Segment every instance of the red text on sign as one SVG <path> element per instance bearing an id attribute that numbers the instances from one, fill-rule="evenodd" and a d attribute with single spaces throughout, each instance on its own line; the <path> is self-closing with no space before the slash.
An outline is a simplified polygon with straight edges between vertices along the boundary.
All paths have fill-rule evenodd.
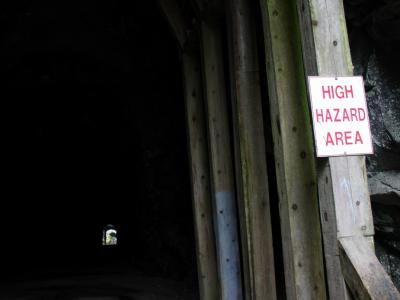
<path id="1" fill-rule="evenodd" d="M 341 109 L 337 108 L 330 109 L 315 109 L 316 118 L 317 122 L 345 122 L 364 121 L 366 117 L 366 113 L 364 108 L 345 108 Z"/>
<path id="2" fill-rule="evenodd" d="M 353 90 L 353 86 L 351 84 L 350 86 L 344 85 L 338 85 L 334 86 L 330 85 L 326 86 L 322 85 L 322 93 L 323 99 L 332 99 L 339 98 L 337 99 L 350 98 L 354 98 Z"/>
<path id="3" fill-rule="evenodd" d="M 328 132 L 325 140 L 326 142 L 326 146 L 350 145 L 364 144 L 362 139 L 359 131 L 354 132 L 350 131 L 345 131 L 343 132 L 340 131 L 336 132 Z"/>

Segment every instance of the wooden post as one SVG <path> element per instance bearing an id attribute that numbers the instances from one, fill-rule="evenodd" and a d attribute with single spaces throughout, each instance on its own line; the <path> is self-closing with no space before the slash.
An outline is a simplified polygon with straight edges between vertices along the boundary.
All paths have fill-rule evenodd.
<path id="1" fill-rule="evenodd" d="M 176 0 L 159 0 L 160 8 L 164 13 L 167 20 L 181 49 L 182 53 L 186 113 L 188 137 L 192 190 L 192 196 L 194 221 L 196 244 L 196 251 L 200 299 L 203 300 L 211 300 L 219 298 L 219 286 L 217 270 L 216 251 L 213 226 L 213 211 L 210 188 L 210 174 L 207 141 L 205 116 L 202 89 L 200 54 L 186 47 L 188 27 L 184 20 L 183 14 Z"/>
<path id="2" fill-rule="evenodd" d="M 216 19 L 210 18 L 202 22 L 201 27 L 203 58 L 203 67 L 205 82 L 205 91 L 206 95 L 209 141 L 212 181 L 212 191 L 214 203 L 214 220 L 216 234 L 217 256 L 221 289 L 221 300 L 242 300 L 242 290 L 237 226 L 234 179 L 232 160 L 229 124 L 224 69 L 224 58 L 223 53 L 221 25 Z"/>
<path id="3" fill-rule="evenodd" d="M 367 287 L 382 288 L 392 291 L 393 284 L 388 277 L 381 276 L 381 286 L 370 285 L 370 280 L 382 274 L 377 268 L 364 268 L 354 259 L 358 256 L 364 258 L 366 263 L 374 264 L 377 262 L 373 248 L 373 236 L 374 232 L 367 180 L 364 156 L 349 156 L 318 159 L 318 184 L 322 223 L 324 235 L 325 255 L 330 299 L 346 299 L 347 296 L 342 274 L 351 274 L 344 270 L 354 268 L 371 299 L 384 299 L 374 297 L 379 294 Z M 353 71 L 347 33 L 343 4 L 341 0 L 297 0 L 297 10 L 299 15 L 305 70 L 306 75 L 337 76 L 351 76 Z M 358 291 L 354 289 L 354 285 L 349 284 L 353 295 L 357 297 Z M 361 247 L 350 247 L 360 242 L 366 248 L 361 251 Z M 339 263 L 339 253 L 342 257 L 342 270 Z M 344 251 L 339 252 L 338 239 Z M 346 277 L 346 281 L 350 283 L 352 277 Z M 389 299 L 400 299 L 398 292 L 394 298 Z"/>
<path id="4" fill-rule="evenodd" d="M 326 299 L 326 292 L 318 203 L 316 184 L 316 176 L 311 124 L 310 123 L 299 33 L 295 1 L 267 0 L 260 0 L 263 17 L 267 71 L 272 128 L 273 130 L 274 148 L 280 205 L 280 214 L 285 272 L 286 293 L 288 299 Z"/>
<path id="5" fill-rule="evenodd" d="M 189 146 L 189 154 L 191 170 L 193 206 L 196 242 L 198 273 L 200 299 L 205 300 L 209 300 L 218 299 L 219 293 L 215 244 L 214 239 L 212 207 L 210 188 L 210 179 L 206 129 L 202 88 L 200 54 L 194 53 L 184 52 L 182 56 L 186 107 L 186 112 Z"/>
<path id="6" fill-rule="evenodd" d="M 303 48 L 304 62 L 306 75 L 337 76 L 352 76 L 353 71 L 343 8 L 341 0 L 334 0 L 327 2 L 323 0 L 297 0 L 300 19 L 300 23 Z M 318 178 L 322 180 L 319 186 L 321 206 L 329 202 L 329 196 L 337 209 L 339 203 L 344 210 L 337 215 L 337 237 L 357 235 L 368 236 L 372 237 L 374 233 L 367 181 L 364 156 L 349 156 L 345 157 L 334 157 L 327 159 L 318 159 L 319 169 Z M 355 208 L 353 215 L 348 205 Z M 322 173 L 326 173 L 326 177 L 321 178 Z M 356 222 L 353 222 L 355 216 Z"/>
<path id="7" fill-rule="evenodd" d="M 238 177 L 237 184 L 240 185 L 238 201 L 239 207 L 243 259 L 247 261 L 243 263 L 246 287 L 246 299 L 276 299 L 275 274 L 270 211 L 270 206 L 264 131 L 261 98 L 260 73 L 257 49 L 256 25 L 250 1 L 246 0 L 229 0 L 228 5 L 228 24 L 230 36 L 230 43 L 232 51 L 230 55 L 231 60 L 232 92 L 235 133 L 235 141 L 238 145 L 237 150 L 237 165 Z"/>

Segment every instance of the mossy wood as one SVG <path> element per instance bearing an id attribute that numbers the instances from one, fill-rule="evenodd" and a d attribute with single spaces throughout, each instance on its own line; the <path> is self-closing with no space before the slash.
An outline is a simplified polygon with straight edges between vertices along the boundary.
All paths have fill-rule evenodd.
<path id="1" fill-rule="evenodd" d="M 233 163 L 232 159 L 229 122 L 226 91 L 223 43 L 223 23 L 213 17 L 209 17 L 201 23 L 201 38 L 206 101 L 210 160 L 211 164 L 212 192 L 214 207 L 214 226 L 216 234 L 217 256 L 222 300 L 237 300 L 242 299 L 241 268 L 240 264 L 239 241 L 236 216 L 236 202 Z"/>
<path id="2" fill-rule="evenodd" d="M 269 95 L 274 144 L 274 148 L 280 205 L 281 232 L 283 247 L 287 299 L 326 299 L 326 292 L 320 224 L 316 184 L 316 177 L 311 125 L 310 121 L 302 59 L 300 38 L 295 5 L 295 1 L 260 0 L 262 10 Z"/>
<path id="3" fill-rule="evenodd" d="M 354 260 L 345 258 L 353 258 L 358 255 L 365 258 L 365 263 L 377 262 L 373 248 L 373 238 L 374 230 L 367 181 L 365 162 L 365 156 L 349 156 L 318 159 L 318 180 L 319 198 L 325 250 L 325 257 L 330 299 L 344 299 L 348 298 L 343 278 L 344 271 L 354 268 L 353 276 L 357 273 L 367 291 L 372 292 L 365 287 L 370 286 L 370 280 L 377 276 L 381 277 L 386 287 L 394 285 L 389 278 L 380 273 L 373 273 L 374 268 L 364 268 Z M 305 71 L 305 75 L 336 76 L 351 76 L 353 71 L 347 33 L 343 4 L 341 0 L 297 0 L 297 9 L 300 23 Z M 339 252 L 338 241 L 342 243 L 342 238 L 347 245 L 351 239 L 361 241 L 366 250 L 359 247 L 343 247 L 343 251 Z M 354 289 L 355 285 L 348 284 L 353 295 L 357 295 L 358 291 Z M 339 253 L 342 258 L 342 269 L 339 263 Z M 345 277 L 346 282 L 350 283 L 351 277 Z"/>
<path id="4" fill-rule="evenodd" d="M 247 262 L 243 263 L 246 287 L 246 299 L 276 299 L 275 274 L 270 211 L 270 205 L 265 144 L 262 109 L 260 79 L 260 68 L 257 51 L 256 25 L 251 3 L 245 0 L 232 0 L 227 2 L 227 7 L 230 51 L 233 118 L 235 136 L 237 163 L 237 183 L 240 187 L 240 192 L 238 196 L 243 258 Z"/>
<path id="5" fill-rule="evenodd" d="M 202 88 L 200 55 L 196 52 L 192 53 L 184 52 L 182 56 L 184 83 L 189 150 L 193 204 L 193 212 L 195 224 L 195 229 L 198 275 L 200 299 L 218 299 L 219 295 L 216 255 L 216 250 L 214 238 L 212 207 L 210 185 L 210 178 L 206 126 L 204 108 Z"/>

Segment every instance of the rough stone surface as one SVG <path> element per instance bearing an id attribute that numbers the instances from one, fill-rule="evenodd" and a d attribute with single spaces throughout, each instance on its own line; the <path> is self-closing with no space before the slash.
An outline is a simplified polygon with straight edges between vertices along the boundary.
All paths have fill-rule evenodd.
<path id="1" fill-rule="evenodd" d="M 399 198 L 400 200 L 400 173 L 396 171 L 388 171 L 386 172 L 369 172 L 369 181 L 368 179 L 370 193 L 371 197 L 375 202 L 379 202 L 383 204 L 400 206 Z"/>
<path id="2" fill-rule="evenodd" d="M 374 155 L 367 156 L 367 166 L 372 206 L 374 218 L 375 230 L 376 254 L 398 288 L 400 288 L 400 75 L 399 71 L 400 65 L 400 1 L 394 0 L 371 1 L 367 0 L 346 0 L 345 4 L 346 16 L 349 33 L 355 75 L 362 75 L 364 79 L 374 146 Z"/>
<path id="3" fill-rule="evenodd" d="M 377 171 L 396 170 L 400 170 L 400 88 L 400 78 L 396 78 L 397 74 L 392 74 L 391 65 L 384 53 L 376 49 L 369 59 L 366 76 L 366 86 L 370 89 L 367 93 L 368 104 L 375 151 L 375 155 L 368 157 L 368 171 L 372 172 Z"/>

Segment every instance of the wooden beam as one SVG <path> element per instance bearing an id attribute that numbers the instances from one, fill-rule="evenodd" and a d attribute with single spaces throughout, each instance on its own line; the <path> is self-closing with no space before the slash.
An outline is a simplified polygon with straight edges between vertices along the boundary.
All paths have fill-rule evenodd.
<path id="1" fill-rule="evenodd" d="M 389 276 L 375 255 L 371 255 L 371 248 L 369 242 L 365 239 L 361 237 L 345 237 L 340 239 L 340 255 L 343 275 L 353 295 L 356 300 L 393 300 L 400 299 L 400 294 L 392 282 Z"/>
<path id="2" fill-rule="evenodd" d="M 306 75 L 335 76 L 352 76 L 353 72 L 342 0 L 327 1 L 323 0 L 297 0 L 301 24 L 304 61 Z M 322 178 L 326 185 L 319 187 L 321 191 L 326 191 L 326 195 L 320 194 L 320 202 L 329 202 L 328 198 L 333 196 L 335 205 L 338 237 L 343 237 L 357 235 L 372 236 L 374 232 L 367 180 L 364 156 L 350 156 L 346 157 L 335 157 L 327 159 L 319 159 L 319 166 L 326 166 L 319 169 L 327 171 L 326 177 Z M 323 174 L 318 174 L 319 179 Z"/>
<path id="3" fill-rule="evenodd" d="M 329 297 L 329 299 L 350 299 L 342 274 L 340 262 L 337 235 L 336 218 L 335 205 L 332 190 L 332 182 L 329 169 L 329 160 L 327 159 L 317 161 L 318 169 L 317 168 L 319 194 L 321 225 L 323 237 L 326 273 Z"/>
<path id="4" fill-rule="evenodd" d="M 163 12 L 172 31 L 179 45 L 183 49 L 185 46 L 186 42 L 188 38 L 189 26 L 186 22 L 178 0 L 158 0 L 162 11 Z"/>
<path id="5" fill-rule="evenodd" d="M 246 299 L 276 299 L 275 273 L 270 208 L 266 155 L 260 80 L 260 69 L 257 50 L 256 26 L 251 4 L 249 0 L 226 0 L 227 5 L 230 49 L 232 92 L 235 134 L 235 144 L 237 144 L 237 185 L 240 185 L 238 200 L 241 232 L 243 265 L 246 288 Z"/>
<path id="6" fill-rule="evenodd" d="M 327 278 L 330 299 L 349 299 L 341 268 L 337 238 L 343 236 L 352 236 L 363 229 L 367 235 L 373 236 L 373 227 L 369 201 L 366 186 L 366 175 L 364 157 L 318 158 L 318 183 L 321 219 L 323 232 Z M 303 51 L 306 75 L 330 75 L 337 76 L 352 75 L 352 66 L 342 5 L 338 0 L 325 4 L 320 1 L 298 1 L 298 12 L 301 23 Z M 353 208 L 357 208 L 359 217 L 364 213 L 368 220 L 364 222 L 360 219 L 354 219 L 349 213 Z M 352 196 L 349 192 L 353 186 L 356 187 L 355 192 L 362 190 L 360 194 Z M 333 21 L 331 14 L 338 19 Z M 355 182 L 351 182 L 351 178 L 355 178 Z"/>
<path id="7" fill-rule="evenodd" d="M 288 299 L 326 299 L 326 292 L 321 235 L 316 182 L 316 170 L 312 136 L 303 66 L 296 6 L 294 1 L 268 0 L 260 0 L 262 13 L 266 58 L 270 108 L 273 136 L 278 188 L 280 203 L 280 214 L 285 273 L 286 293 Z"/>
<path id="8" fill-rule="evenodd" d="M 213 18 L 209 18 L 201 23 L 201 33 L 203 57 L 203 66 L 207 107 L 208 131 L 212 181 L 212 192 L 214 203 L 214 214 L 217 250 L 217 256 L 221 289 L 220 300 L 242 300 L 242 290 L 238 232 L 237 228 L 234 177 L 233 171 L 229 123 L 225 82 L 222 26 L 219 21 Z"/>
<path id="9" fill-rule="evenodd" d="M 377 262 L 373 248 L 373 238 L 374 230 L 367 181 L 365 162 L 365 156 L 352 156 L 350 157 L 337 157 L 318 159 L 318 185 L 322 224 L 324 239 L 325 257 L 330 299 L 348 299 L 341 268 L 339 263 L 339 254 L 352 258 L 358 255 L 363 256 L 366 262 Z M 300 23 L 304 62 L 306 75 L 337 76 L 351 76 L 353 71 L 347 33 L 343 4 L 341 0 L 326 1 L 322 0 L 296 0 Z M 338 239 L 343 246 L 349 238 L 357 238 L 365 247 L 364 252 L 359 252 L 359 247 L 343 247 L 344 251 L 339 252 Z M 359 273 L 363 285 L 368 283 L 363 280 L 367 273 Z M 354 259 L 342 259 L 345 263 L 342 268 L 350 268 L 346 263 Z M 355 267 L 356 272 L 368 272 L 368 270 Z M 372 269 L 368 276 L 375 277 Z M 385 282 L 385 286 L 390 286 L 392 282 Z M 346 280 L 352 280 L 347 275 Z M 352 289 L 352 293 L 358 292 Z M 388 276 L 382 279 L 387 280 Z"/>
<path id="10" fill-rule="evenodd" d="M 230 96 L 231 108 L 231 112 L 233 116 L 232 121 L 233 125 L 232 130 L 234 160 L 235 176 L 236 190 L 237 196 L 239 225 L 241 244 L 241 252 L 243 288 L 243 299 L 250 299 L 254 293 L 251 282 L 252 280 L 251 262 L 247 245 L 248 241 L 247 236 L 246 214 L 244 195 L 242 177 L 242 165 L 240 151 L 239 137 L 237 119 L 235 116 L 237 115 L 236 94 L 233 87 L 234 85 L 233 81 L 234 77 L 233 58 L 233 41 L 232 36 L 233 34 L 229 18 L 226 18 L 227 28 L 227 51 L 229 70 L 229 80 L 231 92 Z"/>
<path id="11" fill-rule="evenodd" d="M 197 261 L 200 299 L 204 300 L 213 299 L 218 299 L 219 293 L 216 256 L 216 251 L 214 239 L 212 207 L 210 185 L 210 179 L 206 127 L 202 88 L 200 55 L 197 53 L 192 53 L 184 52 L 182 56 L 184 81 L 187 126 L 188 132 L 190 165 L 192 186 L 193 210 L 195 229 Z"/>

